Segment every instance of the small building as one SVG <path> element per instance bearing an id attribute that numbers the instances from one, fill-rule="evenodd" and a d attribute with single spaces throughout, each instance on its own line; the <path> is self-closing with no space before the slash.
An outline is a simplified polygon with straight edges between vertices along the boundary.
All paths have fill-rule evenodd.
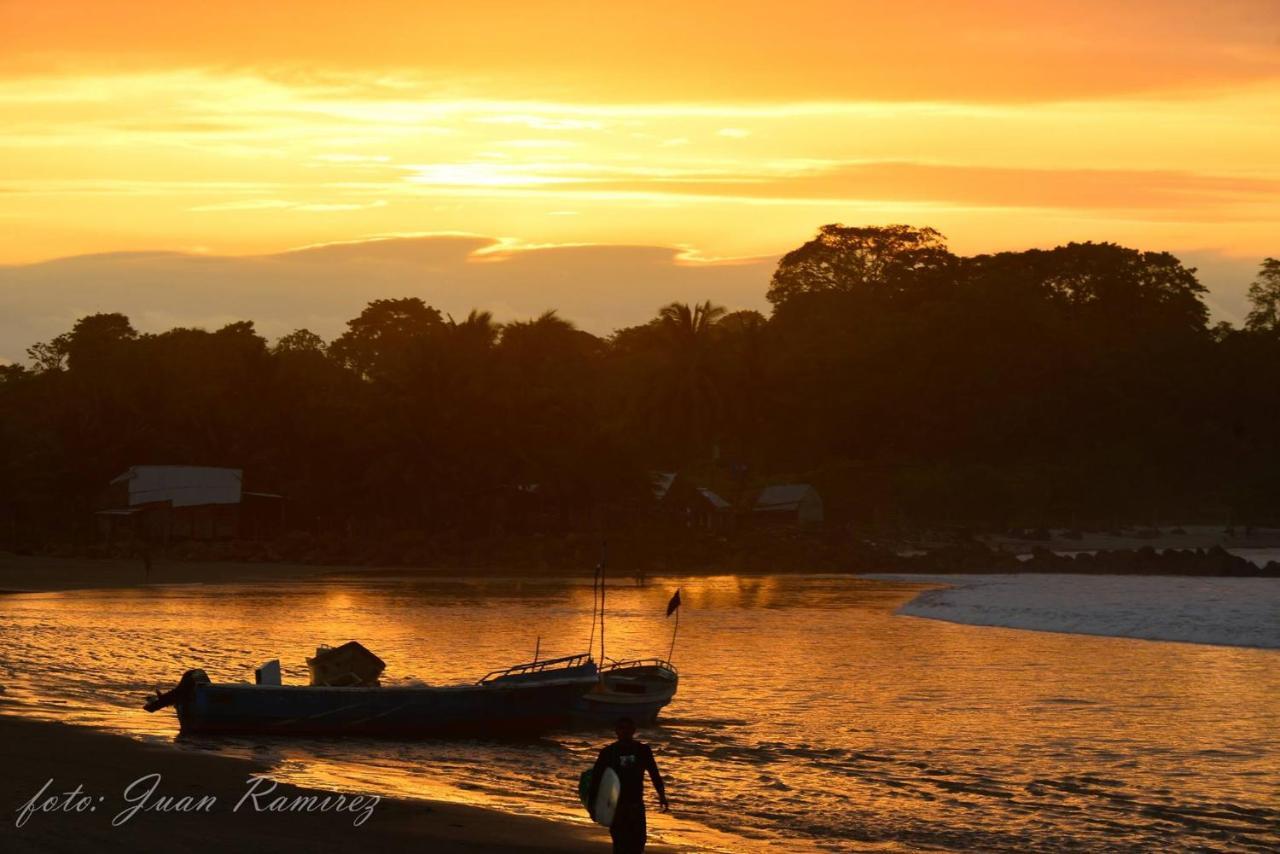
<path id="1" fill-rule="evenodd" d="M 661 482 L 661 491 L 655 486 L 655 494 L 660 512 L 674 523 L 685 527 L 724 531 L 733 527 L 734 509 L 732 504 L 710 489 L 696 485 L 683 476 L 670 475 Z"/>
<path id="2" fill-rule="evenodd" d="M 154 543 L 167 543 L 175 539 L 211 540 L 230 539 L 258 539 L 279 533 L 283 520 L 283 498 L 278 494 L 244 491 L 242 469 L 213 467 L 140 465 L 131 467 L 111 481 L 104 501 L 105 507 L 97 512 L 100 528 L 108 540 L 140 537 Z"/>
<path id="3" fill-rule="evenodd" d="M 818 525 L 824 521 L 823 502 L 817 490 L 809 484 L 781 484 L 766 487 L 759 492 L 751 504 L 750 513 L 753 523 L 765 524 Z"/>

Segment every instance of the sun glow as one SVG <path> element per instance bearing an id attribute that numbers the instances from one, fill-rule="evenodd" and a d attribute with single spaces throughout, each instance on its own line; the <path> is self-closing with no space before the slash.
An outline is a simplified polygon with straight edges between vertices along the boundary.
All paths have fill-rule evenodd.
<path id="1" fill-rule="evenodd" d="M 941 228 L 960 252 L 1083 239 L 1111 239 L 1155 248 L 1213 249 L 1240 256 L 1270 253 L 1280 225 L 1280 59 L 1255 29 L 1278 18 L 1267 4 L 1236 3 L 1237 16 L 1193 23 L 1194 7 L 1169 14 L 1134 47 L 1133 29 L 1153 16 L 1094 8 L 1096 30 L 1047 12 L 986 10 L 972 23 L 940 4 L 907 38 L 903 23 L 880 9 L 815 4 L 794 14 L 815 14 L 860 50 L 835 50 L 831 38 L 786 27 L 776 7 L 752 7 L 754 27 L 733 16 L 689 12 L 689 31 L 673 32 L 659 11 L 604 14 L 589 26 L 567 5 L 552 3 L 520 18 L 524 41 L 519 63 L 498 53 L 516 34 L 473 30 L 487 10 L 512 14 L 512 5 L 481 3 L 484 9 L 423 12 L 410 4 L 376 3 L 378 14 L 354 19 L 334 3 L 313 4 L 301 24 L 250 4 L 228 3 L 215 20 L 200 18 L 201 38 L 140 0 L 116 11 L 73 3 L 7 4 L 0 24 L 23 49 L 0 61 L 0 221 L 9 237 L 0 247 L 0 264 L 90 252 L 205 247 L 227 254 L 257 253 L 391 232 L 457 230 L 544 243 L 610 243 L 688 246 L 716 257 L 768 255 L 793 247 L 825 221 L 909 221 Z M 747 55 L 772 71 L 767 79 L 746 70 Z M 896 37 L 897 55 L 876 45 Z"/>

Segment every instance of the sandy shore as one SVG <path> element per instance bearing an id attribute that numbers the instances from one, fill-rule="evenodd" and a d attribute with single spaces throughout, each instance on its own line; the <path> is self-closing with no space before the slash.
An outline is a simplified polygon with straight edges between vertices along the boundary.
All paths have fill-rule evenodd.
<path id="1" fill-rule="evenodd" d="M 276 796 L 327 795 L 281 784 L 267 794 L 264 789 L 235 809 L 250 787 L 246 780 L 264 770 L 250 760 L 176 750 L 77 727 L 0 716 L 0 791 L 5 817 L 0 827 L 0 851 L 26 851 L 288 851 L 601 852 L 610 848 L 604 828 L 566 824 L 457 804 L 382 799 L 374 805 L 368 799 L 356 809 L 304 812 L 274 812 L 267 809 Z M 150 809 L 163 796 L 217 799 L 206 810 L 157 812 Z M 57 795 L 58 810 L 32 812 L 21 827 L 16 826 L 23 807 L 52 778 L 43 798 Z M 78 785 L 88 800 L 84 812 L 63 811 L 67 793 Z M 130 783 L 151 774 L 161 775 L 152 797 L 141 797 L 152 783 L 147 779 L 130 790 Z M 141 800 L 143 807 L 116 828 L 111 823 Z M 358 827 L 355 823 L 367 809 L 369 815 Z"/>
<path id="2" fill-rule="evenodd" d="M 136 587 L 148 584 L 211 584 L 235 582 L 274 581 L 329 576 L 378 579 L 466 577 L 470 578 L 545 577 L 547 572 L 528 568 L 518 569 L 495 567 L 475 568 L 444 567 L 320 565 L 316 564 L 218 561 L 185 561 L 156 558 L 147 574 L 141 560 L 69 558 L 41 556 L 20 556 L 0 551 L 0 593 Z M 590 583 L 591 567 L 585 566 L 549 573 L 559 577 L 576 576 Z M 706 574 L 717 574 L 723 570 L 708 570 Z"/>
<path id="3" fill-rule="evenodd" d="M 1269 649 L 1280 649 L 1280 579 L 1197 576 L 1158 576 L 1001 573 L 993 575 L 972 574 L 920 575 L 871 574 L 868 578 L 938 584 L 899 608 L 898 614 L 980 626 L 993 626 L 1026 630 Z"/>
<path id="4" fill-rule="evenodd" d="M 569 824 L 448 802 L 381 800 L 360 827 L 353 812 L 255 812 L 253 799 L 232 810 L 248 789 L 247 779 L 266 769 L 249 760 L 152 745 L 90 729 L 0 715 L 0 802 L 5 816 L 0 824 L 0 851 L 77 852 L 86 850 L 284 852 L 294 851 L 607 852 L 610 848 L 608 833 L 598 826 Z M 0 553 L 0 591 L 24 592 L 184 583 L 214 583 L 288 579 L 330 574 L 359 574 L 360 569 L 292 564 L 155 562 L 147 579 L 140 562 L 22 557 Z M 143 810 L 117 828 L 111 820 L 132 804 L 125 799 L 126 788 L 139 777 L 160 773 L 157 795 L 215 797 L 210 812 L 159 813 Z M 84 812 L 35 812 L 19 828 L 16 823 L 23 807 L 52 778 L 44 799 L 57 794 L 59 806 L 67 800 L 65 793 L 79 785 L 90 798 Z M 276 796 L 330 795 L 282 785 L 256 802 L 265 806 Z M 670 852 L 676 849 L 650 844 L 649 851 Z"/>
<path id="5" fill-rule="evenodd" d="M 0 551 L 0 592 L 31 592 L 75 589 L 132 587 L 148 584 L 214 583 L 262 580 L 283 580 L 337 573 L 351 574 L 361 572 L 359 568 L 280 563 L 196 562 L 155 560 L 148 575 L 140 560 L 61 558 L 41 556 L 20 556 Z"/>

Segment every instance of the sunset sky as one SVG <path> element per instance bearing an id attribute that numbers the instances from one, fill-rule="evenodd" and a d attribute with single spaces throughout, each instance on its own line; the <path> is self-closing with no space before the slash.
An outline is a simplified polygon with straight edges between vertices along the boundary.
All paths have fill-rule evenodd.
<path id="1" fill-rule="evenodd" d="M 379 251 L 343 255 L 344 268 L 380 283 L 389 263 L 405 263 L 403 246 L 473 237 L 454 267 L 506 261 L 515 253 L 565 245 L 651 247 L 661 261 L 618 313 L 571 302 L 594 282 L 572 264 L 542 300 L 513 281 L 507 291 L 481 292 L 493 307 L 517 313 L 567 301 L 598 331 L 639 319 L 689 281 L 677 267 L 738 265 L 740 277 L 715 296 L 758 307 L 774 258 L 806 240 L 822 223 L 929 225 L 965 253 L 1092 239 L 1173 251 L 1200 263 L 1228 319 L 1258 260 L 1280 252 L 1280 3 L 1275 0 L 1163 0 L 1159 2 L 775 2 L 610 4 L 577 2 L 226 2 L 206 4 L 0 0 L 0 288 L 0 308 L 53 318 L 143 297 L 118 257 L 89 284 L 82 261 L 72 281 L 36 262 L 94 253 L 171 252 L 224 261 L 246 276 L 244 256 L 280 256 L 302 247 L 399 237 L 392 260 Z M 437 279 L 414 280 L 451 310 L 477 300 Z M 253 309 L 256 304 L 194 300 L 196 323 Z M 316 314 L 297 290 L 274 296 L 273 310 Z M 329 333 L 346 307 L 335 280 L 333 313 L 314 321 Z M 0 356 L 13 356 L 5 335 L 42 334 L 38 326 L 0 330 Z M 153 322 L 185 320 L 180 298 Z M 67 298 L 54 304 L 44 293 L 52 275 Z"/>

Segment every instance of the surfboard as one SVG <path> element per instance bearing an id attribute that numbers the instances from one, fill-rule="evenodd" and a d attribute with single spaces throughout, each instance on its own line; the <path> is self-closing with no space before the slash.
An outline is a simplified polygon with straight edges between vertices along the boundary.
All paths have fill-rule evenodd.
<path id="1" fill-rule="evenodd" d="M 620 792 L 620 780 L 612 768 L 605 768 L 595 802 L 594 817 L 596 822 L 607 827 L 611 825 L 615 814 Z M 579 777 L 579 795 L 583 806 L 592 812 L 588 802 L 594 769 L 585 770 Z"/>

